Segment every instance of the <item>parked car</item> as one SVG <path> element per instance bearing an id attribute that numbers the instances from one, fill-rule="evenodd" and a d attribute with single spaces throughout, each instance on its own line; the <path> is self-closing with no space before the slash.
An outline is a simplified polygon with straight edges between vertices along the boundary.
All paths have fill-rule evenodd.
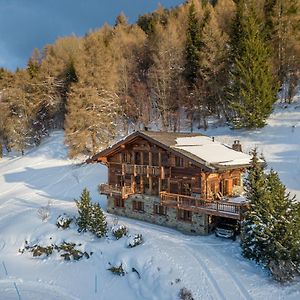
<path id="1" fill-rule="evenodd" d="M 239 230 L 238 225 L 225 223 L 220 223 L 216 225 L 215 231 L 215 235 L 219 237 L 228 238 L 230 238 L 235 241 Z"/>

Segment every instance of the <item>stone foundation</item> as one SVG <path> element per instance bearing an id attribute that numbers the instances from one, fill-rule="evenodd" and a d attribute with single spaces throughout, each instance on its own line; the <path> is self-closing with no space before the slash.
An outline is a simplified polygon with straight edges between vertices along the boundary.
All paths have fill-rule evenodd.
<path id="1" fill-rule="evenodd" d="M 192 234 L 206 235 L 209 232 L 208 215 L 199 213 L 192 212 L 192 220 L 191 222 L 178 219 L 177 214 L 177 209 L 168 207 L 166 210 L 166 215 L 161 215 L 154 213 L 154 204 L 159 204 L 160 202 L 159 197 L 155 196 L 150 196 L 142 194 L 143 195 L 139 194 L 131 196 L 125 200 L 125 207 L 115 207 L 113 197 L 108 196 L 107 209 L 108 212 L 116 215 L 123 216 L 140 220 L 160 225 L 169 227 L 174 228 L 185 233 Z M 133 210 L 133 205 L 132 201 L 140 201 L 144 203 L 144 211 L 137 211 Z"/>

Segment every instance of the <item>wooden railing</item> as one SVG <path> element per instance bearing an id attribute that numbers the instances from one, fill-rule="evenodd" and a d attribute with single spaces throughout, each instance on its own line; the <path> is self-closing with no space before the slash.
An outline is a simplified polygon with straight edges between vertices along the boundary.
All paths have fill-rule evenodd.
<path id="1" fill-rule="evenodd" d="M 169 207 L 175 207 L 181 209 L 192 211 L 207 213 L 207 214 L 226 217 L 234 219 L 241 219 L 241 214 L 243 210 L 243 205 L 239 203 L 235 203 L 223 201 L 210 201 L 194 197 L 184 195 L 168 193 L 166 192 L 160 192 L 160 204 Z"/>
<path id="2" fill-rule="evenodd" d="M 110 196 L 115 195 L 119 195 L 124 199 L 128 198 L 128 196 L 129 196 L 135 193 L 134 192 L 133 189 L 129 186 L 123 186 L 123 187 L 115 185 L 104 184 L 100 184 L 99 186 L 99 190 L 101 194 L 110 195 Z"/>
<path id="3" fill-rule="evenodd" d="M 163 175 L 164 178 L 164 174 L 167 170 L 166 171 L 164 167 L 155 166 L 143 165 L 131 164 L 127 164 L 123 163 L 122 166 L 122 173 L 123 175 L 127 174 L 138 175 L 155 176 L 159 176 Z"/>

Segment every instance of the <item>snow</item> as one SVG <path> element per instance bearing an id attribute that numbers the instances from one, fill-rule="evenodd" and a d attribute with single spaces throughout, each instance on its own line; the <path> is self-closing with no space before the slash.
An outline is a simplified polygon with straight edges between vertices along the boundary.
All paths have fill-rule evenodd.
<path id="1" fill-rule="evenodd" d="M 221 165 L 225 166 L 238 165 L 245 165 L 249 164 L 251 157 L 244 153 L 232 150 L 231 148 L 219 142 L 218 142 L 207 136 L 195 136 L 192 137 L 177 138 L 175 148 L 181 149 L 191 153 L 195 155 L 208 163 Z"/>
<path id="2" fill-rule="evenodd" d="M 267 273 L 258 266 L 242 257 L 239 242 L 208 236 L 204 237 L 185 235 L 175 230 L 127 218 L 120 218 L 107 214 L 109 226 L 127 226 L 131 237 L 141 233 L 145 242 L 133 248 L 127 248 L 127 237 L 116 240 L 111 234 L 106 238 L 99 239 L 88 233 L 78 233 L 75 224 L 64 230 L 55 225 L 58 216 L 65 213 L 69 216 L 76 216 L 76 209 L 74 199 L 79 197 L 84 187 L 88 188 L 94 201 L 98 201 L 105 210 L 106 198 L 98 194 L 97 185 L 107 181 L 107 169 L 99 164 L 82 165 L 75 161 L 67 159 L 62 132 L 57 131 L 44 141 L 40 147 L 30 151 L 24 156 L 4 157 L 0 162 L 0 300 L 18 299 L 18 291 L 22 300 L 46 300 L 93 299 L 110 300 L 118 299 L 129 300 L 173 300 L 178 299 L 179 290 L 184 287 L 192 291 L 194 299 L 300 299 L 300 279 L 288 285 L 281 285 L 271 280 Z M 249 132 L 245 131 L 234 131 L 224 128 L 213 129 L 208 132 L 224 143 L 231 144 L 236 139 L 240 140 L 246 153 L 255 146 L 265 155 L 270 167 L 274 167 L 289 189 L 300 199 L 300 128 L 291 126 L 300 122 L 300 106 L 295 105 L 288 108 L 277 108 L 265 128 Z M 34 258 L 28 253 L 21 254 L 17 251 L 24 246 L 26 241 L 43 245 L 58 244 L 64 241 L 79 244 L 82 251 L 93 252 L 89 259 L 84 258 L 79 261 L 64 262 L 59 255 L 52 255 L 46 258 Z M 119 266 L 121 262 L 127 274 L 121 278 L 106 270 L 112 266 Z M 49 209 L 49 216 L 43 221 L 38 212 L 43 207 Z M 139 272 L 141 279 L 132 268 Z M 184 140 L 181 145 L 187 145 Z"/>

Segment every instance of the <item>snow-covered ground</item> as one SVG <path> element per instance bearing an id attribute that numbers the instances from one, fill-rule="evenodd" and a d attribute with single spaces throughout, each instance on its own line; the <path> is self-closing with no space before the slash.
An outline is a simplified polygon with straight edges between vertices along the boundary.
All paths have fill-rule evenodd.
<path id="1" fill-rule="evenodd" d="M 55 132 L 38 148 L 32 150 L 23 157 L 5 157 L 0 162 L 0 300 L 20 299 L 24 300 L 91 299 L 112 300 L 117 299 L 130 300 L 141 299 L 173 300 L 177 299 L 180 288 L 185 287 L 192 291 L 195 300 L 204 299 L 300 299 L 300 280 L 283 286 L 271 280 L 266 273 L 253 263 L 241 257 L 239 243 L 211 236 L 205 237 L 184 235 L 174 230 L 130 219 L 119 218 L 118 223 L 128 226 L 130 234 L 141 233 L 145 240 L 143 244 L 131 249 L 126 247 L 126 237 L 116 241 L 111 237 L 98 239 L 87 233 L 79 234 L 74 226 L 65 230 L 55 227 L 56 217 L 64 212 L 75 216 L 76 210 L 73 199 L 78 198 L 83 188 L 87 187 L 91 192 L 94 201 L 98 201 L 105 210 L 106 198 L 97 194 L 97 185 L 106 181 L 106 168 L 99 165 L 78 165 L 75 161 L 67 159 L 62 132 Z M 300 109 L 296 104 L 285 109 L 277 109 L 271 117 L 268 126 L 263 129 L 250 132 L 242 131 L 232 131 L 222 128 L 207 131 L 207 133 L 228 144 L 232 144 L 234 139 L 240 139 L 245 151 L 256 146 L 263 152 L 270 166 L 277 170 L 287 187 L 300 198 Z M 81 249 L 93 253 L 90 259 L 85 259 L 75 262 L 65 262 L 57 256 L 51 256 L 47 258 L 33 258 L 27 253 L 21 254 L 17 251 L 23 246 L 25 240 L 46 245 L 63 241 L 81 243 Z M 128 273 L 123 277 L 117 276 L 106 270 L 110 265 L 118 265 L 122 263 Z M 50 218 L 43 222 L 38 215 L 39 208 L 50 206 Z M 108 215 L 108 221 L 111 226 L 114 221 L 113 215 Z M 132 272 L 133 267 L 140 273 L 140 280 L 136 272 Z"/>

